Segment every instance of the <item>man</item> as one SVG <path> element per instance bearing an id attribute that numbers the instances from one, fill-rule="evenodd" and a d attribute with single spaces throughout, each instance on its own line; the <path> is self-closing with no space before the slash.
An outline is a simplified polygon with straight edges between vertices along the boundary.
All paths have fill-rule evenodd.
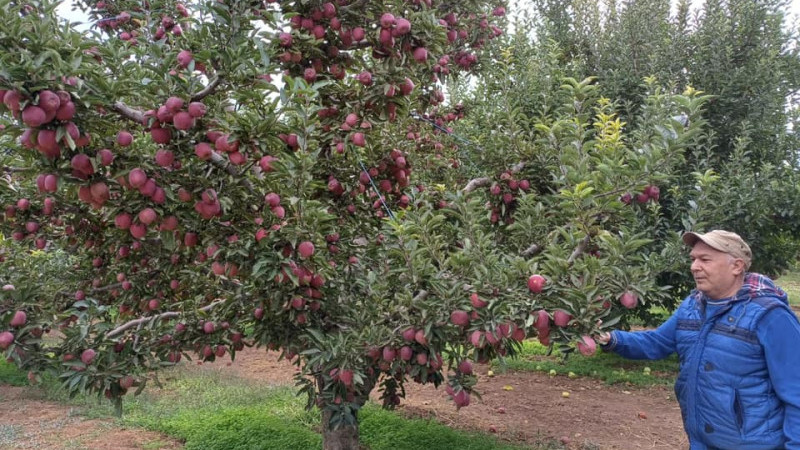
<path id="1" fill-rule="evenodd" d="M 613 331 L 596 337 L 603 349 L 631 359 L 662 359 L 677 351 L 680 361 L 680 369 L 675 390 L 692 450 L 736 449 L 741 450 L 770 449 L 800 449 L 800 324 L 788 305 L 786 294 L 767 277 L 747 271 L 751 263 L 751 250 L 738 234 L 715 229 L 705 234 L 685 233 L 682 239 L 691 249 L 691 271 L 697 286 L 667 321 L 655 330 L 635 332 Z"/>

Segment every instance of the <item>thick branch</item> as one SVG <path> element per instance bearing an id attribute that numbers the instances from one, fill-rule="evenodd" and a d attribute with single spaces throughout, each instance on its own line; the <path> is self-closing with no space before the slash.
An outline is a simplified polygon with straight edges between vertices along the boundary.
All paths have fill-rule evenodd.
<path id="1" fill-rule="evenodd" d="M 144 113 L 140 111 L 134 109 L 128 106 L 119 100 L 112 105 L 112 109 L 123 117 L 138 123 L 141 124 L 144 122 Z"/>
<path id="2" fill-rule="evenodd" d="M 480 187 L 486 186 L 491 183 L 491 179 L 488 177 L 483 177 L 481 178 L 477 178 L 470 181 L 465 187 L 463 191 L 467 193 L 471 192 Z"/>
<path id="3" fill-rule="evenodd" d="M 471 192 L 480 187 L 486 186 L 491 183 L 492 179 L 488 177 L 480 177 L 472 180 L 468 182 L 463 191 L 467 193 Z M 525 164 L 524 162 L 520 162 L 511 167 L 510 170 L 511 173 L 518 173 L 524 168 Z"/>
<path id="4" fill-rule="evenodd" d="M 185 313 L 181 312 L 176 312 L 167 312 L 154 316 L 150 316 L 137 319 L 128 322 L 112 330 L 106 334 L 106 338 L 112 338 L 131 328 L 148 322 L 149 321 L 154 321 L 179 317 Z M 211 303 L 205 307 L 199 308 L 199 311 L 208 311 L 220 304 L 225 303 L 224 298 Z"/>
<path id="5" fill-rule="evenodd" d="M 242 174 L 231 164 L 226 160 L 216 151 L 212 151 L 211 154 L 210 160 L 213 165 L 219 168 L 224 170 L 231 175 L 235 177 L 242 185 L 246 187 L 251 194 L 255 195 L 255 189 L 248 179 L 241 176 Z"/>
<path id="6" fill-rule="evenodd" d="M 90 293 L 94 293 L 112 290 L 118 288 L 122 287 L 122 283 L 120 282 L 121 283 L 116 283 L 100 287 L 95 288 L 90 291 Z"/>
<path id="7" fill-rule="evenodd" d="M 543 251 L 544 247 L 542 247 L 537 244 L 533 244 L 521 253 L 523 256 L 528 257 L 534 256 L 538 254 L 542 251 Z"/>
<path id="8" fill-rule="evenodd" d="M 591 239 L 588 235 L 584 237 L 573 251 L 569 258 L 567 262 L 571 265 L 580 255 L 584 253 Z"/>
<path id="9" fill-rule="evenodd" d="M 207 96 L 213 93 L 221 82 L 221 78 L 218 74 L 204 89 L 191 96 L 191 101 L 199 101 L 203 99 Z"/>

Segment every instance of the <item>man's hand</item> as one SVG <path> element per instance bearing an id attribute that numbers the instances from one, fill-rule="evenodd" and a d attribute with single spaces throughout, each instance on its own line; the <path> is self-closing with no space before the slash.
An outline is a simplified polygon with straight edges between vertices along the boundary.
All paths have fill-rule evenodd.
<path id="1" fill-rule="evenodd" d="M 603 332 L 598 335 L 594 336 L 594 340 L 598 343 L 602 345 L 607 345 L 609 342 L 611 338 L 611 334 L 608 332 Z M 598 319 L 596 323 L 597 327 L 599 328 L 602 324 L 603 323 L 601 319 Z"/>

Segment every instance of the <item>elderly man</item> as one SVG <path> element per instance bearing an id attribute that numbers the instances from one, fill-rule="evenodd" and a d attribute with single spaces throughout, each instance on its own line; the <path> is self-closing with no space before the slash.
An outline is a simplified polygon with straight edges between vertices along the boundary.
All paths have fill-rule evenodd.
<path id="1" fill-rule="evenodd" d="M 604 350 L 615 352 L 629 359 L 662 359 L 677 351 L 680 359 L 680 369 L 675 388 L 691 450 L 716 449 L 800 449 L 800 324 L 788 305 L 786 294 L 767 277 L 747 271 L 751 263 L 751 250 L 738 234 L 716 229 L 705 234 L 685 233 L 682 241 L 691 248 L 691 271 L 697 286 L 667 321 L 655 330 L 635 332 L 613 331 L 596 337 Z"/>

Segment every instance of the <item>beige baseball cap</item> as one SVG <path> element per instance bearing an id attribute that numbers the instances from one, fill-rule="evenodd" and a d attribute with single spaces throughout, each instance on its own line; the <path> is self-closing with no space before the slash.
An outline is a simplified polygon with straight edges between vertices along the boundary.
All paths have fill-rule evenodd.
<path id="1" fill-rule="evenodd" d="M 737 234 L 733 232 L 721 230 L 713 230 L 703 234 L 688 232 L 682 235 L 682 241 L 691 248 L 699 241 L 701 241 L 715 249 L 728 254 L 738 259 L 742 259 L 745 263 L 745 270 L 749 269 L 752 259 L 752 253 L 750 248 L 746 242 Z"/>

